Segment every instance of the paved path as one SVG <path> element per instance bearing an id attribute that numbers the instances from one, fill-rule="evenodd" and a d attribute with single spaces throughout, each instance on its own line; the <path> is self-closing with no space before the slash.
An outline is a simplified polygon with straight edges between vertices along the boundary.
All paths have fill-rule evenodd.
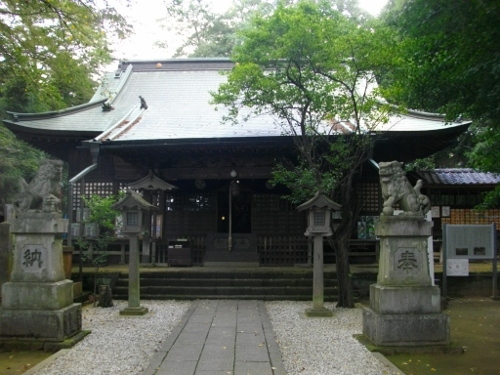
<path id="1" fill-rule="evenodd" d="M 199 300 L 194 302 L 183 317 L 181 322 L 169 336 L 160 349 L 153 357 L 148 367 L 142 375 L 286 375 L 279 350 L 273 336 L 273 331 L 263 301 L 225 300 Z"/>

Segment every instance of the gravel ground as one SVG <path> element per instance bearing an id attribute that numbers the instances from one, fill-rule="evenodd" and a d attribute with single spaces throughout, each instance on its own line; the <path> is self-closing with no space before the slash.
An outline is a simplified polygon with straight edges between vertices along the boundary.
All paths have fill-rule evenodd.
<path id="1" fill-rule="evenodd" d="M 93 332 L 74 347 L 37 372 L 36 375 L 111 375 L 140 374 L 147 366 L 151 357 L 179 321 L 190 305 L 190 302 L 178 301 L 141 301 L 141 306 L 148 307 L 151 313 L 139 318 L 119 316 L 119 311 L 128 305 L 126 301 L 114 301 L 115 306 L 111 308 L 84 307 L 83 312 L 83 329 Z M 354 333 L 361 333 L 362 318 L 360 309 L 335 309 L 333 318 L 306 318 L 301 315 L 312 303 L 282 301 L 266 303 L 268 312 L 288 375 L 391 375 L 396 374 L 386 367 L 352 337 Z M 333 304 L 325 304 L 325 307 L 332 309 Z"/>
<path id="2" fill-rule="evenodd" d="M 119 315 L 119 311 L 129 304 L 125 301 L 114 301 L 114 306 L 110 308 L 103 308 L 88 306 L 84 307 L 82 314 L 82 329 L 92 331 L 92 333 L 49 365 L 36 372 L 36 375 L 115 375 L 140 374 L 147 366 L 155 350 L 159 348 L 163 340 L 167 337 L 189 307 L 191 303 L 186 301 L 141 301 L 141 306 L 148 308 L 150 312 L 146 316 L 136 317 L 125 317 Z"/>
<path id="3" fill-rule="evenodd" d="M 362 333 L 362 310 L 358 308 L 354 309 L 334 309 L 334 316 L 330 318 L 306 318 L 303 314 L 306 308 L 311 308 L 311 302 L 298 302 L 280 301 L 278 302 L 267 302 L 266 306 L 275 334 L 276 339 L 281 352 L 284 365 L 289 375 L 394 375 L 398 373 L 382 364 L 379 360 L 354 338 L 354 334 Z M 327 302 L 324 306 L 329 309 L 333 309 L 334 305 Z"/>

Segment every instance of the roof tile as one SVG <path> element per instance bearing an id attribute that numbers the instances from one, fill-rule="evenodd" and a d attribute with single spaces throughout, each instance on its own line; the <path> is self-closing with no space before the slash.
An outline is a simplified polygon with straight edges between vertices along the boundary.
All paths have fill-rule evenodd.
<path id="1" fill-rule="evenodd" d="M 494 185 L 500 183 L 500 175 L 487 172 L 482 172 L 467 168 L 447 168 L 445 169 L 436 169 L 428 171 L 419 171 L 418 174 L 426 181 L 428 185 Z"/>
<path id="2" fill-rule="evenodd" d="M 115 79 L 113 72 L 107 76 L 106 85 L 100 88 L 92 100 L 96 101 L 110 94 L 114 110 L 104 113 L 99 105 L 81 111 L 56 117 L 50 116 L 31 121 L 27 118 L 19 118 L 18 125 L 39 130 L 63 132 L 102 132 L 125 120 L 130 121 L 137 112 L 140 105 L 139 96 L 143 96 L 149 108 L 141 114 L 141 118 L 124 132 L 110 139 L 114 141 L 130 141 L 231 138 L 256 137 L 278 137 L 284 133 L 277 119 L 268 114 L 262 114 L 244 119 L 250 112 L 242 110 L 238 125 L 222 121 L 227 109 L 222 106 L 216 107 L 210 103 L 212 98 L 210 93 L 216 90 L 226 79 L 216 67 L 225 70 L 230 68 L 230 60 L 209 60 L 192 60 L 168 61 L 160 65 L 161 69 L 154 70 L 155 63 L 137 62 L 138 67 L 135 71 L 132 62 L 127 63 L 126 72 Z M 466 124 L 469 122 L 446 124 L 443 118 L 434 115 L 409 113 L 392 117 L 387 124 L 382 124 L 375 131 L 404 132 L 438 130 Z M 324 125 L 331 131 L 329 125 Z"/>

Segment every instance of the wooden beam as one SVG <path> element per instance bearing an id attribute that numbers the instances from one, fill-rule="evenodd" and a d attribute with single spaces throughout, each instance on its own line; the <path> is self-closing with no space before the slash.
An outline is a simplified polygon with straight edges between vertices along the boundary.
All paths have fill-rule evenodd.
<path id="1" fill-rule="evenodd" d="M 163 178 L 168 180 L 213 179 L 230 179 L 231 177 L 230 173 L 234 169 L 237 173 L 236 179 L 268 179 L 272 177 L 272 167 L 221 167 L 217 168 L 169 168 L 160 170 L 160 174 Z"/>

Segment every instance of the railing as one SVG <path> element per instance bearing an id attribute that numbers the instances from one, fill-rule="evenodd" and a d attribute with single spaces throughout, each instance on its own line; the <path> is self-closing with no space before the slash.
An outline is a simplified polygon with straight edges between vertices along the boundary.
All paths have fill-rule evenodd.
<path id="1" fill-rule="evenodd" d="M 305 264 L 308 260 L 308 241 L 307 237 L 303 236 L 292 237 L 288 236 L 257 236 L 257 250 L 260 255 L 260 264 L 265 266 L 270 265 L 286 265 Z"/>
<path id="2" fill-rule="evenodd" d="M 259 262 L 261 266 L 291 266 L 299 264 L 311 264 L 312 249 L 306 236 L 262 236 L 256 236 L 256 250 L 259 254 Z M 192 262 L 193 266 L 202 266 L 204 262 L 204 258 L 207 247 L 207 235 L 198 235 L 184 236 L 180 235 L 170 237 L 166 240 L 157 243 L 156 248 L 156 255 L 153 261 L 157 264 L 168 264 L 168 240 L 173 240 L 181 238 L 190 242 Z M 378 241 L 374 240 L 350 240 L 350 247 L 349 256 L 352 263 L 375 263 L 378 259 Z M 331 263 L 335 263 L 335 254 L 325 240 L 324 255 L 325 264 Z M 122 250 L 115 253 L 120 255 L 120 259 L 122 263 L 128 261 L 128 250 L 125 254 L 125 244 L 122 243 Z"/>

